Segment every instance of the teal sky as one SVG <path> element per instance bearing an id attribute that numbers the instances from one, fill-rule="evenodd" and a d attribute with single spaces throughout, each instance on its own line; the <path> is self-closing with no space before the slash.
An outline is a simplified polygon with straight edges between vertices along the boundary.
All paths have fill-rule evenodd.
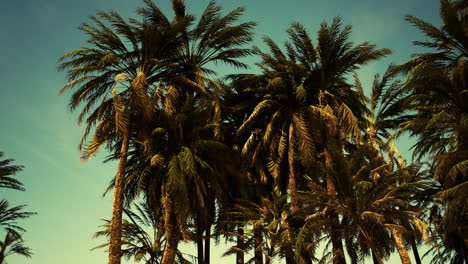
<path id="1" fill-rule="evenodd" d="M 24 165 L 26 169 L 17 176 L 25 185 L 27 192 L 0 190 L 0 198 L 7 198 L 12 205 L 27 204 L 27 209 L 39 214 L 20 223 L 29 231 L 24 235 L 26 244 L 33 249 L 34 254 L 32 260 L 14 256 L 7 259 L 10 264 L 32 263 L 37 264 L 60 264 L 107 263 L 106 254 L 103 250 L 89 251 L 103 241 L 92 240 L 93 233 L 97 231 L 102 219 L 110 217 L 111 209 L 111 196 L 102 198 L 102 194 L 115 172 L 116 164 L 102 164 L 104 153 L 84 164 L 80 161 L 77 147 L 83 128 L 76 125 L 76 115 L 67 109 L 68 95 L 59 96 L 58 91 L 66 82 L 64 73 L 56 71 L 57 59 L 66 52 L 85 46 L 86 36 L 76 27 L 98 11 L 114 10 L 126 17 L 136 17 L 134 10 L 144 3 L 134 0 L 83 0 L 79 1 L 65 0 L 38 0 L 8 1 L 4 0 L 0 9 L 0 124 L 0 151 L 5 152 L 5 157 L 16 159 L 15 164 Z M 438 0 L 328 0 L 226 0 L 218 1 L 226 12 L 238 6 L 246 7 L 246 12 L 242 20 L 252 20 L 257 22 L 255 44 L 261 46 L 260 37 L 267 35 L 280 43 L 286 40 L 285 30 L 291 22 L 297 21 L 305 25 L 313 37 L 322 21 L 331 21 L 334 16 L 342 16 L 345 24 L 352 24 L 353 30 L 351 37 L 355 42 L 371 41 L 381 48 L 389 48 L 394 52 L 388 58 L 358 71 L 364 83 L 369 83 L 375 73 L 383 73 L 389 63 L 401 63 L 408 59 L 410 54 L 420 51 L 412 46 L 412 40 L 422 40 L 423 36 L 403 19 L 405 14 L 411 14 L 439 26 Z M 208 0 L 187 0 L 189 12 L 199 15 L 207 4 Z M 212 257 L 212 263 L 233 263 L 228 259 L 219 259 L 219 254 L 226 248 L 220 244 Z M 411 140 L 401 140 L 399 147 L 407 158 L 411 158 L 408 150 Z M 169 14 L 170 8 L 169 0 L 159 0 L 155 3 Z M 399 263 L 399 258 L 393 255 L 391 263 Z M 253 64 L 257 58 L 248 58 L 247 62 Z M 185 245 L 188 251 L 193 249 Z"/>

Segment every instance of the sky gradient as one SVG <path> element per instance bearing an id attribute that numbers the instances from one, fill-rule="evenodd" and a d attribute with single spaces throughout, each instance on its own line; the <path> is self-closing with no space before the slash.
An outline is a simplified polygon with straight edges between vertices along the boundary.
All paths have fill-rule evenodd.
<path id="1" fill-rule="evenodd" d="M 12 205 L 28 204 L 27 210 L 39 213 L 20 223 L 28 231 L 24 236 L 26 245 L 33 249 L 33 259 L 13 256 L 7 259 L 10 264 L 62 264 L 107 263 L 106 254 L 103 250 L 89 251 L 102 242 L 91 238 L 104 218 L 109 218 L 111 211 L 111 194 L 102 199 L 102 194 L 115 173 L 116 163 L 102 164 L 104 152 L 83 165 L 77 147 L 83 128 L 76 124 L 76 114 L 68 110 L 68 94 L 59 96 L 58 92 L 66 82 L 65 74 L 56 70 L 58 58 L 66 52 L 86 46 L 86 36 L 76 28 L 98 11 L 116 10 L 124 17 L 138 18 L 134 11 L 138 7 L 143 5 L 142 1 L 132 0 L 93 1 L 43 0 L 5 1 L 0 9 L 0 57 L 2 61 L 0 65 L 0 151 L 5 152 L 5 158 L 14 158 L 17 165 L 24 165 L 26 169 L 17 176 L 26 186 L 26 193 L 0 189 L 0 196 L 9 200 Z M 367 85 L 376 73 L 382 73 L 390 63 L 399 64 L 409 59 L 410 53 L 421 52 L 410 43 L 414 40 L 423 40 L 423 36 L 403 19 L 407 13 L 439 26 L 438 1 L 434 0 L 332 0 L 326 1 L 313 0 L 224 0 L 219 2 L 225 13 L 241 5 L 247 9 L 240 21 L 257 21 L 255 45 L 262 47 L 261 37 L 267 35 L 280 44 L 286 40 L 285 30 L 291 22 L 299 22 L 305 25 L 314 40 L 321 21 L 331 22 L 334 16 L 342 16 L 344 24 L 350 24 L 354 27 L 350 38 L 357 43 L 368 41 L 377 44 L 379 48 L 388 48 L 394 51 L 392 55 L 359 71 L 359 78 Z M 199 16 L 207 4 L 208 0 L 187 0 L 188 11 Z M 233 263 L 228 259 L 219 260 L 219 254 L 226 248 L 220 244 L 212 255 L 212 264 Z M 170 0 L 159 0 L 154 2 L 171 17 Z M 409 140 L 402 140 L 398 146 L 409 161 Z M 259 60 L 253 57 L 243 60 L 252 65 Z M 399 263 L 399 258 L 393 255 L 391 263 Z M 219 74 L 226 73 L 224 68 Z"/>

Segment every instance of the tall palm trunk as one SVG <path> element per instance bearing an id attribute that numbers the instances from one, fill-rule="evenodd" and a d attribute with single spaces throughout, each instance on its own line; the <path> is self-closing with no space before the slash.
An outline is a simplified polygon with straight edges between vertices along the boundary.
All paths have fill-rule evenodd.
<path id="1" fill-rule="evenodd" d="M 383 264 L 383 262 L 378 253 L 374 252 L 376 251 L 372 249 L 371 251 L 372 253 L 373 263 L 376 264 Z"/>
<path id="2" fill-rule="evenodd" d="M 210 264 L 210 251 L 211 233 L 211 225 L 208 225 L 208 227 L 205 234 L 206 234 L 205 241 L 205 245 L 204 260 L 204 264 Z"/>
<path id="3" fill-rule="evenodd" d="M 177 220 L 174 211 L 174 206 L 172 203 L 172 199 L 169 194 L 166 193 L 165 215 L 166 221 L 165 220 L 166 228 L 165 226 L 166 234 L 166 245 L 164 250 L 163 257 L 161 264 L 174 264 L 176 255 L 179 241 L 180 241 L 181 237 L 180 231 L 178 229 Z"/>
<path id="4" fill-rule="evenodd" d="M 244 237 L 244 226 L 240 224 L 239 224 L 237 228 L 238 233 L 239 235 L 237 238 L 237 248 L 240 250 L 237 250 L 236 255 L 236 264 L 244 264 L 244 254 L 243 250 L 245 249 L 244 246 L 243 235 Z"/>
<path id="5" fill-rule="evenodd" d="M 418 250 L 414 236 L 411 241 L 411 244 L 413 253 L 416 263 L 417 264 L 421 264 L 421 260 Z"/>
<path id="6" fill-rule="evenodd" d="M 289 127 L 288 148 L 288 161 L 289 173 L 289 177 L 288 181 L 290 194 L 291 196 L 291 209 L 292 213 L 295 213 L 298 209 L 299 208 L 297 198 L 295 197 L 297 190 L 297 180 L 296 182 L 294 163 L 295 150 L 294 146 L 295 142 L 294 137 L 294 127 L 292 123 L 291 123 Z"/>
<path id="7" fill-rule="evenodd" d="M 254 258 L 255 264 L 263 264 L 263 250 L 262 245 L 263 241 L 262 240 L 262 235 L 261 230 L 259 227 L 255 227 L 254 225 Z"/>
<path id="8" fill-rule="evenodd" d="M 197 247 L 197 263 L 200 264 L 204 264 L 204 258 L 203 245 L 203 241 L 200 233 L 197 233 L 201 236 L 197 239 L 196 243 Z"/>
<path id="9" fill-rule="evenodd" d="M 123 208 L 125 171 L 126 169 L 128 146 L 129 142 L 128 133 L 127 131 L 122 137 L 122 143 L 119 162 L 114 186 L 114 192 L 111 223 L 110 232 L 109 257 L 108 262 L 110 264 L 121 264 L 121 245 L 122 223 L 122 214 Z"/>
<path id="10" fill-rule="evenodd" d="M 399 254 L 402 262 L 402 264 L 411 264 L 411 259 L 410 261 L 409 255 L 404 242 L 403 239 L 403 238 L 399 229 L 395 227 L 391 227 L 390 229 L 393 237 Z"/>

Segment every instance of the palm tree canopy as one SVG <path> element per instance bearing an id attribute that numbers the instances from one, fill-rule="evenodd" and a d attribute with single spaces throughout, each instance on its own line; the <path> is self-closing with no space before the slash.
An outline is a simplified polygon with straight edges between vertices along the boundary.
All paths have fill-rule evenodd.
<path id="1" fill-rule="evenodd" d="M 22 170 L 24 166 L 13 165 L 9 164 L 15 161 L 12 159 L 7 159 L 3 160 L 0 160 L 0 188 L 5 188 L 19 190 L 24 191 L 23 184 L 15 178 L 11 177 Z M 0 152 L 0 158 L 4 157 L 4 152 Z"/>

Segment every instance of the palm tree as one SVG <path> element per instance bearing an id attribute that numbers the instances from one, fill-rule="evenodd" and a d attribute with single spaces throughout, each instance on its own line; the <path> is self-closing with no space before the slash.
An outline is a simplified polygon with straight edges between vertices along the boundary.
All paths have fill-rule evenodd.
<path id="1" fill-rule="evenodd" d="M 4 228 L 6 230 L 11 230 L 17 232 L 24 232 L 25 230 L 21 227 L 18 225 L 17 220 L 22 219 L 28 218 L 36 213 L 28 212 L 23 212 L 22 210 L 25 206 L 26 205 L 22 205 L 14 207 L 10 207 L 9 202 L 4 199 L 0 201 L 0 226 Z"/>
<path id="2" fill-rule="evenodd" d="M 262 199 L 260 203 L 255 203 L 248 200 L 240 200 L 232 207 L 230 212 L 224 212 L 229 216 L 222 222 L 218 224 L 223 227 L 227 227 L 233 224 L 243 226 L 241 233 L 227 229 L 220 228 L 218 232 L 225 235 L 229 238 L 237 238 L 241 237 L 243 241 L 243 247 L 239 249 L 238 245 L 232 247 L 223 255 L 226 256 L 236 254 L 240 251 L 246 253 L 250 250 L 254 252 L 252 257 L 247 263 L 271 263 L 278 257 L 285 258 L 288 243 L 287 226 L 284 216 L 285 208 L 290 206 L 287 201 L 287 195 L 282 196 L 275 196 Z"/>
<path id="3" fill-rule="evenodd" d="M 405 240 L 412 237 L 407 233 L 418 232 L 425 235 L 427 226 L 420 218 L 423 207 L 413 203 L 415 197 L 431 188 L 434 183 L 427 179 L 430 174 L 419 171 L 419 167 L 411 167 L 400 169 L 394 172 L 385 172 L 384 167 L 390 168 L 391 165 L 375 167 L 365 155 L 371 154 L 366 145 L 362 145 L 362 149 L 357 149 L 345 157 L 334 156 L 334 169 L 340 172 L 343 176 L 337 188 L 336 195 L 330 198 L 327 188 L 321 181 L 309 178 L 309 190 L 304 192 L 302 197 L 307 205 L 299 212 L 306 219 L 304 224 L 297 236 L 296 247 L 297 251 L 307 250 L 313 252 L 322 241 L 330 241 L 326 244 L 332 244 L 333 237 L 331 233 L 327 231 L 328 227 L 333 224 L 333 219 L 329 217 L 330 212 L 335 212 L 341 217 L 341 225 L 335 226 L 344 241 L 351 263 L 358 263 L 368 256 L 372 256 L 374 263 L 381 263 L 390 256 L 391 252 L 396 248 L 402 259 L 402 263 L 410 263 Z"/>
<path id="4" fill-rule="evenodd" d="M 245 75 L 246 82 L 255 83 L 249 88 L 258 92 L 262 98 L 250 116 L 239 129 L 239 134 L 247 131 L 252 134 L 245 144 L 246 154 L 250 148 L 254 159 L 264 152 L 268 153 L 268 170 L 275 180 L 275 191 L 284 193 L 287 188 L 291 195 L 292 213 L 296 212 L 300 206 L 294 195 L 298 190 L 297 164 L 295 160 L 298 155 L 307 160 L 320 153 L 324 157 L 330 157 L 330 151 L 341 151 L 342 139 L 360 135 L 356 117 L 360 115 L 364 108 L 356 91 L 346 81 L 346 77 L 361 66 L 378 59 L 389 53 L 387 49 L 376 49 L 374 44 L 365 43 L 355 46 L 347 40 L 351 31 L 350 25 L 342 29 L 340 18 L 336 18 L 330 25 L 323 23 L 318 33 L 318 44 L 315 48 L 306 28 L 295 22 L 288 31 L 290 42 L 286 44 L 287 53 L 283 52 L 270 38 L 263 38 L 271 53 L 262 52 L 258 47 L 257 52 L 264 60 L 258 65 L 263 71 L 262 75 Z M 341 243 L 335 233 L 334 247 L 337 252 L 343 252 Z M 335 192 L 332 176 L 326 176 L 330 193 Z M 281 179 L 280 175 L 288 175 L 287 184 Z M 336 263 L 344 262 L 344 255 L 334 261 Z M 288 174 L 281 172 L 286 166 Z M 324 164 L 332 164 L 329 158 Z M 339 135 L 345 135 L 341 139 Z"/>
<path id="5" fill-rule="evenodd" d="M 443 67 L 447 67 L 451 68 L 457 64 L 459 60 L 464 60 L 468 55 L 468 40 L 466 24 L 466 11 L 467 5 L 465 1 L 461 0 L 440 0 L 440 16 L 443 22 L 442 26 L 438 28 L 427 22 L 410 15 L 406 15 L 406 20 L 416 27 L 430 39 L 423 41 L 413 41 L 414 45 L 430 49 L 434 51 L 412 55 L 415 58 L 404 64 L 400 65 L 395 68 L 396 72 L 401 71 L 405 73 L 410 73 L 413 69 L 419 65 L 428 63 Z"/>
<path id="6" fill-rule="evenodd" d="M 443 215 L 440 221 L 433 221 L 437 226 L 437 230 L 441 233 L 442 243 L 447 250 L 442 250 L 443 254 L 447 253 L 457 255 L 452 259 L 464 259 L 468 263 L 468 239 L 466 233 L 468 214 L 467 194 L 468 158 L 468 140 L 466 136 L 468 132 L 467 122 L 468 110 L 465 103 L 468 98 L 466 94 L 467 85 L 466 78 L 468 71 L 467 59 L 468 55 L 468 37 L 466 15 L 467 1 L 455 1 L 441 0 L 440 14 L 444 24 L 440 29 L 424 21 L 408 15 L 407 20 L 420 29 L 431 40 L 414 42 L 416 45 L 432 49 L 434 51 L 421 54 L 415 54 L 414 59 L 402 65 L 395 67 L 395 72 L 403 72 L 409 77 L 404 88 L 410 93 L 407 99 L 408 109 L 414 112 L 409 121 L 402 124 L 404 131 L 410 131 L 412 135 L 418 136 L 418 140 L 414 147 L 414 156 L 419 159 L 426 156 L 433 159 L 434 177 L 441 185 L 443 189 L 437 196 L 444 203 Z"/>
<path id="7" fill-rule="evenodd" d="M 239 127 L 243 124 L 250 114 L 257 103 L 259 98 L 246 90 L 235 74 L 227 77 L 231 82 L 224 86 L 224 91 L 221 102 L 222 116 L 222 140 L 232 151 L 232 155 L 229 163 L 235 167 L 234 171 L 229 173 L 229 180 L 227 192 L 229 197 L 225 203 L 220 204 L 215 233 L 218 238 L 221 235 L 230 241 L 236 244 L 228 254 L 236 254 L 236 264 L 245 264 L 245 256 L 251 248 L 249 242 L 256 241 L 259 245 L 259 232 L 250 233 L 245 223 L 251 219 L 245 215 L 233 215 L 233 210 L 237 210 L 237 205 L 239 201 L 261 202 L 263 197 L 268 197 L 271 193 L 271 184 L 265 185 L 252 167 L 250 159 L 242 154 L 242 148 L 238 145 L 247 139 L 237 137 L 236 133 Z M 259 249 L 257 250 L 257 259 L 262 257 Z M 248 238 L 247 234 L 253 234 L 255 238 Z"/>
<path id="8" fill-rule="evenodd" d="M 418 173 L 419 167 L 415 166 L 407 168 L 404 160 L 395 145 L 394 137 L 389 131 L 397 129 L 400 123 L 407 121 L 411 117 L 406 113 L 405 102 L 404 98 L 408 93 L 402 89 L 403 84 L 398 80 L 393 80 L 392 66 L 390 66 L 381 79 L 376 74 L 372 88 L 372 93 L 369 99 L 369 110 L 366 114 L 363 126 L 364 133 L 363 140 L 366 150 L 371 166 L 381 169 L 375 171 L 377 176 L 383 173 L 390 173 L 396 166 L 401 173 L 400 182 L 411 182 Z M 412 231 L 406 233 L 406 239 L 412 248 L 416 262 L 420 264 L 421 262 L 417 246 L 417 242 L 421 240 L 424 236 L 416 225 L 410 221 L 404 221 L 406 224 L 405 228 Z M 423 208 L 434 200 L 430 197 L 436 190 L 435 182 L 429 182 L 426 189 L 417 192 L 414 200 L 418 200 L 417 207 Z M 362 86 L 356 77 L 356 86 Z M 388 157 L 384 159 L 385 152 Z"/>
<path id="9" fill-rule="evenodd" d="M 163 230 L 158 230 L 157 225 L 158 227 L 157 219 L 154 219 L 152 211 L 144 203 L 140 206 L 135 204 L 133 211 L 124 208 L 124 213 L 127 219 L 124 218 L 122 232 L 122 256 L 128 260 L 132 259 L 136 262 L 142 262 L 146 264 L 153 264 L 160 263 L 164 252 L 165 242 Z M 96 233 L 94 238 L 105 237 L 108 239 L 110 235 L 110 220 L 105 220 L 106 224 L 102 226 L 105 229 Z M 177 252 L 175 263 L 184 264 L 190 264 L 191 262 L 185 258 L 183 252 Z M 105 243 L 92 249 L 104 248 L 108 247 L 110 243 Z M 153 231 L 149 233 L 147 230 Z"/>
<path id="10" fill-rule="evenodd" d="M 220 14 L 221 8 L 211 1 L 196 23 L 193 16 L 186 13 L 184 1 L 172 1 L 175 16 L 174 21 L 185 21 L 179 32 L 182 43 L 177 53 L 170 59 L 171 63 L 170 73 L 164 81 L 158 109 L 157 124 L 152 130 L 156 132 L 148 139 L 148 145 L 154 146 L 150 156 L 157 175 L 162 179 L 161 190 L 147 190 L 163 197 L 167 240 L 168 241 L 162 263 L 171 263 L 174 258 L 174 253 L 181 238 L 190 235 L 179 227 L 186 228 L 186 223 L 189 218 L 195 219 L 200 225 L 198 233 L 205 233 L 205 244 L 203 261 L 209 264 L 209 239 L 216 200 L 223 196 L 223 171 L 226 166 L 224 159 L 230 150 L 218 142 L 219 136 L 220 108 L 216 82 L 205 75 L 215 73 L 208 66 L 221 63 L 237 67 L 247 67 L 237 59 L 251 54 L 251 50 L 241 47 L 252 39 L 252 29 L 255 23 L 249 22 L 236 24 L 244 10 L 240 7 L 223 16 Z M 154 12 L 148 9 L 146 13 L 151 17 Z M 195 194 L 189 198 L 188 193 Z"/>
<path id="11" fill-rule="evenodd" d="M 29 247 L 24 246 L 22 237 L 20 234 L 13 230 L 8 230 L 3 241 L 0 241 L 0 264 L 7 264 L 5 258 L 13 254 L 20 255 L 30 258 L 32 257 L 32 253 Z"/>
<path id="12" fill-rule="evenodd" d="M 221 187 L 218 171 L 223 169 L 212 160 L 223 165 L 226 148 L 213 139 L 219 138 L 219 101 L 215 92 L 216 82 L 204 75 L 215 73 L 205 66 L 215 63 L 224 63 L 238 67 L 247 66 L 236 59 L 250 54 L 250 50 L 240 47 L 251 40 L 253 21 L 234 25 L 243 12 L 241 8 L 236 9 L 224 16 L 220 16 L 220 7 L 211 1 L 196 25 L 195 18 L 185 12 L 185 5 L 183 1 L 172 0 L 175 16 L 173 22 L 167 23 L 168 19 L 152 2 L 146 0 L 147 6 L 138 11 L 144 18 L 145 23 L 141 26 L 158 29 L 164 27 L 175 35 L 170 37 L 177 39 L 172 46 L 175 51 L 166 57 L 160 56 L 156 60 L 161 71 L 160 75 L 146 78 L 147 86 L 152 87 L 148 92 L 151 96 L 152 116 L 146 118 L 142 126 L 135 125 L 133 151 L 129 152 L 128 180 L 127 185 L 133 197 L 143 190 L 152 208 L 162 207 L 164 211 L 154 211 L 164 217 L 167 242 L 162 263 L 171 263 L 174 258 L 178 243 L 182 238 L 187 239 L 192 235 L 186 229 L 189 218 L 195 217 L 196 212 L 206 212 L 209 216 L 208 208 L 214 208 L 215 197 L 219 197 Z M 209 258 L 209 239 L 205 239 L 205 263 Z M 209 235 L 211 225 L 209 221 L 202 230 Z M 196 194 L 195 199 L 189 199 L 188 194 Z M 134 186 L 130 186 L 128 182 L 140 182 Z M 209 180 L 201 180 L 202 175 Z"/>
<path id="13" fill-rule="evenodd" d="M 6 263 L 5 258 L 10 255 L 17 254 L 25 256 L 30 258 L 32 254 L 31 250 L 27 247 L 24 246 L 21 232 L 25 231 L 22 227 L 18 225 L 17 220 L 28 218 L 36 213 L 22 211 L 26 205 L 15 206 L 17 207 L 11 207 L 7 200 L 3 199 L 0 202 L 0 225 L 6 232 L 4 240 L 0 242 L 0 264 Z M 11 177 L 22 170 L 23 166 L 13 165 L 9 165 L 14 159 L 7 159 L 5 160 L 0 160 L 0 188 L 5 188 L 24 191 L 23 184 L 19 181 Z M 3 152 L 0 152 L 0 157 L 3 157 Z"/>
<path id="14" fill-rule="evenodd" d="M 10 177 L 18 172 L 22 171 L 23 167 L 23 166 L 14 165 L 10 165 L 10 163 L 14 161 L 13 159 L 7 159 L 3 160 L 0 160 L 0 188 L 5 188 L 24 191 L 23 184 L 19 181 L 17 179 Z M 3 152 L 0 152 L 0 158 L 2 158 L 4 154 Z"/>
<path id="15" fill-rule="evenodd" d="M 67 70 L 69 82 L 65 85 L 61 92 L 71 89 L 75 89 L 70 101 L 70 108 L 75 111 L 80 105 L 84 105 L 78 118 L 78 123 L 86 122 L 86 128 L 79 146 L 85 160 L 94 155 L 102 145 L 106 145 L 109 150 L 114 151 L 119 158 L 119 163 L 115 180 L 114 198 L 112 211 L 110 248 L 109 253 L 109 263 L 114 264 L 120 263 L 121 250 L 120 249 L 124 178 L 128 152 L 132 143 L 131 138 L 135 128 L 131 125 L 142 119 L 146 119 L 152 114 L 148 88 L 150 81 L 164 74 L 165 59 L 178 47 L 172 23 L 159 16 L 158 23 L 141 23 L 134 20 L 129 24 L 115 12 L 104 13 L 100 12 L 97 17 L 90 17 L 97 26 L 85 23 L 79 28 L 89 35 L 90 48 L 83 48 L 69 52 L 60 58 L 59 70 Z M 86 141 L 90 133 L 94 133 L 92 140 L 85 146 Z M 146 1 L 147 5 L 152 5 L 151 1 Z"/>

